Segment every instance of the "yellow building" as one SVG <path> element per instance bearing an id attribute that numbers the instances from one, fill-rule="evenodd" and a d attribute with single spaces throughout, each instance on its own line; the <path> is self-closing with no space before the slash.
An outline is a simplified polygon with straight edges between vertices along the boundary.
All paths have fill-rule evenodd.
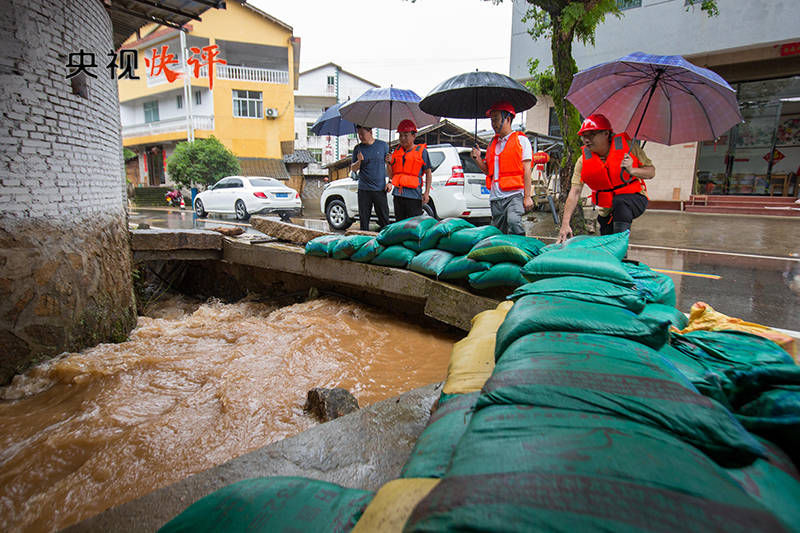
<path id="1" fill-rule="evenodd" d="M 153 24 L 146 26 L 122 45 L 118 60 L 121 74 L 125 59 L 135 51 L 138 65 L 135 71 L 139 79 L 122 78 L 118 81 L 123 145 L 137 153 L 137 161 L 128 161 L 128 178 L 136 185 L 156 186 L 170 183 L 166 171 L 166 161 L 180 141 L 214 135 L 242 161 L 244 167 L 257 167 L 261 174 L 281 178 L 289 178 L 281 156 L 293 151 L 294 129 L 294 91 L 297 87 L 300 46 L 300 39 L 294 36 L 292 27 L 244 2 L 229 1 L 226 9 L 211 10 L 203 14 L 201 21 L 191 21 L 186 27 L 185 44 L 189 58 L 198 59 L 201 67 L 195 76 L 193 63 L 188 65 L 188 76 L 170 80 L 171 72 L 158 68 L 165 64 L 170 71 L 182 73 L 180 30 Z M 212 88 L 207 67 L 199 54 L 191 52 L 191 48 L 200 49 L 214 45 L 218 48 L 217 59 L 225 60 L 228 64 L 215 64 Z"/>

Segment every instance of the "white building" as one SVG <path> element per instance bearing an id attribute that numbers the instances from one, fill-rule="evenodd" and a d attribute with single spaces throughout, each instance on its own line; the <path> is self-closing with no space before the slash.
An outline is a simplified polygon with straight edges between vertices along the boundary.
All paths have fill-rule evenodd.
<path id="1" fill-rule="evenodd" d="M 343 69 L 338 65 L 331 62 L 299 73 L 298 88 L 295 92 L 295 149 L 308 149 L 318 162 L 303 169 L 306 175 L 327 175 L 327 171 L 321 167 L 348 155 L 359 141 L 354 133 L 338 137 L 332 136 L 317 136 L 310 133 L 310 128 L 321 114 L 329 107 L 349 99 L 355 99 L 367 90 L 379 86 Z"/>
<path id="2" fill-rule="evenodd" d="M 669 147 L 648 142 L 646 150 L 657 168 L 657 177 L 647 185 L 651 200 L 686 200 L 692 192 L 736 195 L 797 194 L 797 178 L 791 178 L 800 165 L 800 9 L 796 0 L 773 0 L 755 3 L 743 0 L 718 0 L 719 16 L 709 17 L 697 7 L 687 9 L 685 0 L 617 0 L 625 15 L 620 19 L 610 15 L 597 29 L 595 46 L 572 45 L 578 68 L 582 69 L 638 51 L 653 54 L 680 55 L 699 66 L 712 69 L 728 81 L 737 91 L 744 122 L 714 142 L 688 143 Z M 549 40 L 531 40 L 521 19 L 529 5 L 525 0 L 514 0 L 510 62 L 510 75 L 519 80 L 529 79 L 528 58 L 539 58 L 541 70 L 552 64 Z M 540 97 L 537 105 L 527 113 L 527 128 L 540 133 L 556 134 L 557 124 L 549 97 Z M 770 164 L 768 154 L 775 149 L 781 154 Z"/>

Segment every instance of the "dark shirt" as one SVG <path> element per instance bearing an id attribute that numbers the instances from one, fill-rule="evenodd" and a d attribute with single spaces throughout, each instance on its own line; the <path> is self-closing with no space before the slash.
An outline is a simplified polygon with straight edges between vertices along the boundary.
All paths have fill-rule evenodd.
<path id="1" fill-rule="evenodd" d="M 385 189 L 386 183 L 386 168 L 385 157 L 389 152 L 389 148 L 386 142 L 380 140 L 376 140 L 370 145 L 360 143 L 354 148 L 352 158 L 352 163 L 356 163 L 358 154 L 363 154 L 364 159 L 361 163 L 358 173 L 358 186 L 359 190 L 381 191 Z"/>

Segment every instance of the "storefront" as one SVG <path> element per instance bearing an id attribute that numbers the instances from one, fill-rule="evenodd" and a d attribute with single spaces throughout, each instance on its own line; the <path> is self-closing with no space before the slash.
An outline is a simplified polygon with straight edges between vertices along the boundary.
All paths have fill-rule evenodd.
<path id="1" fill-rule="evenodd" d="M 695 192 L 701 194 L 784 196 L 797 196 L 799 187 L 797 174 L 800 166 L 800 75 L 783 78 L 735 83 L 731 84 L 737 92 L 737 96 L 744 121 L 717 140 L 699 143 Z"/>

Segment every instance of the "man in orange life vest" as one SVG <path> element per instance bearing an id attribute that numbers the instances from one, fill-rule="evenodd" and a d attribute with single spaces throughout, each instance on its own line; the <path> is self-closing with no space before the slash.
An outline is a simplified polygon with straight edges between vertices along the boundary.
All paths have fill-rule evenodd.
<path id="1" fill-rule="evenodd" d="M 486 113 L 496 134 L 488 148 L 485 160 L 480 157 L 480 150 L 477 146 L 472 149 L 472 158 L 486 176 L 486 186 L 490 193 L 490 205 L 493 225 L 505 233 L 525 235 L 522 224 L 522 215 L 533 207 L 531 192 L 531 171 L 532 149 L 530 142 L 526 136 L 520 132 L 512 132 L 511 125 L 516 112 L 510 102 L 497 102 Z"/>
<path id="2" fill-rule="evenodd" d="M 611 124 L 603 114 L 593 114 L 585 119 L 578 133 L 583 143 L 582 155 L 575 165 L 569 194 L 565 206 L 558 242 L 562 242 L 573 236 L 569 221 L 579 202 L 584 183 L 592 189 L 592 202 L 601 209 L 597 218 L 602 236 L 631 229 L 631 222 L 645 211 L 648 203 L 645 180 L 655 177 L 655 168 L 640 146 L 633 143 L 626 133 L 613 135 Z"/>
<path id="3" fill-rule="evenodd" d="M 423 211 L 421 206 L 428 203 L 432 180 L 430 158 L 425 144 L 414 144 L 417 129 L 413 121 L 406 119 L 400 122 L 397 129 L 399 136 L 399 147 L 391 154 L 387 155 L 388 174 L 391 179 L 395 219 L 398 221 L 421 215 Z M 425 174 L 425 187 L 423 193 L 422 186 L 422 178 Z"/>

